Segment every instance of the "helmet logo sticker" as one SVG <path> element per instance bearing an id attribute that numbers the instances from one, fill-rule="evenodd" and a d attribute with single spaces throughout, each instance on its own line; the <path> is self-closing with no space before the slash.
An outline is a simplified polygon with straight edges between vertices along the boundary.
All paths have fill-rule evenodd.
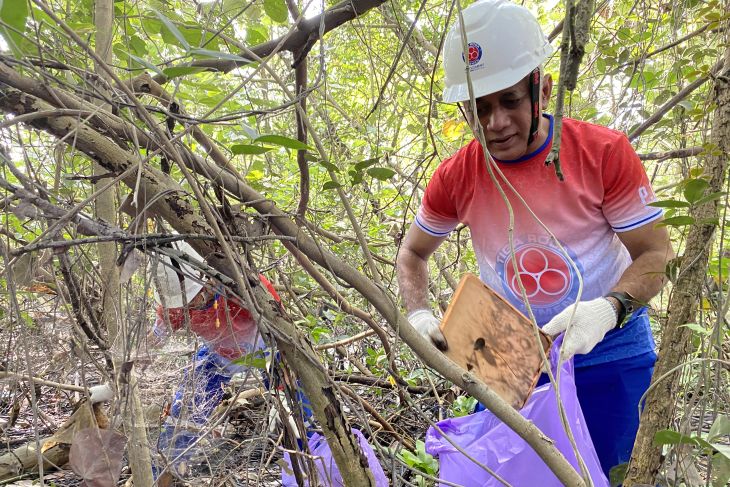
<path id="1" fill-rule="evenodd" d="M 482 50 L 481 46 L 477 43 L 472 42 L 468 44 L 469 65 L 473 65 L 479 62 L 482 56 Z"/>
<path id="2" fill-rule="evenodd" d="M 483 51 L 481 45 L 475 42 L 470 42 L 468 45 L 468 63 L 471 71 L 484 67 L 484 63 L 481 63 Z M 464 56 L 462 52 L 462 59 L 464 59 Z"/>

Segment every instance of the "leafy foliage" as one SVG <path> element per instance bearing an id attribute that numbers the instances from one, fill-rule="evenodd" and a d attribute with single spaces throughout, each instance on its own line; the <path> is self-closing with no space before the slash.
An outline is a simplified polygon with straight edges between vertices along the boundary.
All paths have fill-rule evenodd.
<path id="1" fill-rule="evenodd" d="M 175 113 L 167 99 L 136 93 L 159 127 L 173 126 L 169 137 L 183 153 L 210 160 L 218 150 L 242 178 L 277 207 L 294 215 L 302 198 L 302 169 L 308 174 L 309 197 L 300 230 L 317 238 L 317 244 L 369 276 L 397 302 L 394 266 L 399 244 L 418 207 L 427 180 L 439 163 L 471 138 L 457 106 L 440 102 L 444 75 L 436 54 L 448 23 L 454 19 L 452 2 L 427 1 L 416 23 L 421 0 L 391 2 L 302 45 L 255 56 L 250 51 L 275 39 L 283 43 L 296 27 L 319 15 L 318 2 L 297 2 L 305 18 L 296 20 L 285 0 L 188 2 L 176 0 L 114 1 L 113 70 L 125 82 L 146 74 L 154 77 L 181 108 Z M 723 54 L 726 16 L 718 0 L 673 2 L 600 2 L 578 85 L 566 104 L 570 116 L 626 132 L 643 158 L 658 199 L 650 205 L 662 208 L 680 257 L 666 268 L 671 279 L 677 279 L 687 226 L 697 223 L 692 210 L 707 201 L 718 203 L 720 219 L 706 222 L 717 227 L 705 292 L 696 322 L 684 325 L 693 331 L 694 356 L 707 361 L 689 365 L 683 393 L 677 396 L 679 420 L 711 409 L 716 419 L 709 431 L 700 421 L 687 436 L 668 429 L 656 438 L 668 450 L 687 444 L 698 457 L 710 457 L 716 486 L 730 475 L 727 451 L 727 370 L 718 364 L 728 356 L 728 330 L 725 320 L 728 286 L 726 192 L 710 193 L 701 163 L 719 150 L 707 142 L 713 107 L 708 105 L 714 67 Z M 362 315 L 385 327 L 385 321 L 367 300 L 324 268 L 320 269 L 346 303 L 363 312 L 357 315 L 317 313 L 324 303 L 339 305 L 278 241 L 268 240 L 237 249 L 253 267 L 266 272 L 278 286 L 300 331 L 317 345 L 327 371 L 365 372 L 395 387 L 402 380 L 414 387 L 442 387 L 443 381 L 428 374 L 409 349 L 394 337 L 392 358 L 378 339 L 370 336 L 345 345 L 346 357 L 325 347 L 366 330 Z M 96 44 L 93 0 L 48 0 L 48 11 L 27 0 L 1 0 L 0 33 L 8 48 L 0 60 L 26 77 L 100 104 L 113 103 L 113 113 L 142 133 L 152 132 L 119 85 L 98 79 L 88 50 Z M 91 214 L 91 163 L 70 138 L 60 141 L 25 124 L 3 128 L 2 136 L 13 163 L 57 204 L 70 208 L 83 202 L 81 210 Z M 445 307 L 453 290 L 448 281 L 477 268 L 467 229 L 458 229 L 440 249 L 438 263 L 430 267 L 432 301 Z M 3 231 L 11 251 L 44 239 L 53 222 L 10 199 L 3 215 Z M 226 211 L 238 210 L 251 217 L 252 211 L 216 186 L 215 175 L 197 176 L 200 190 L 232 235 L 244 236 Z M 64 250 L 90 290 L 101 288 L 95 250 L 87 245 Z M 125 291 L 139 324 L 149 319 L 148 281 L 138 276 Z M 413 411 L 373 386 L 357 390 L 396 420 Z M 412 469 L 430 475 L 437 474 L 437 463 L 417 441 L 415 451 L 399 450 L 399 458 Z M 562 2 L 526 2 L 548 33 L 564 18 Z M 38 327 L 30 308 L 33 298 L 26 289 L 19 290 L 24 309 L 0 317 L 15 325 Z M 156 169 L 163 165 L 159 152 L 142 145 L 120 142 L 135 159 Z M 297 102 L 306 98 L 307 140 L 297 140 Z M 475 400 L 460 395 L 449 407 L 453 415 L 469 414 Z M 173 161 L 170 174 L 191 198 L 193 185 Z M 307 53 L 307 87 L 296 87 L 295 67 Z M 84 237 L 70 224 L 50 234 L 70 240 Z M 669 290 L 654 302 L 658 323 L 664 320 Z M 549 59 L 546 68 L 558 81 L 558 56 Z M 242 357 L 240 365 L 261 366 L 262 356 Z M 15 174 L 3 170 L 2 178 L 12 185 L 23 185 Z M 115 182 L 114 191 L 122 198 L 135 191 Z M 119 215 L 118 227 L 132 228 L 132 217 Z M 698 88 L 676 99 L 689 84 L 705 79 Z M 141 232 L 163 225 L 134 221 Z M 54 278 L 60 280 L 57 259 L 47 266 Z M 197 128 L 214 147 L 205 146 L 192 132 Z M 0 300 L 1 312 L 13 308 L 7 298 Z M 10 365 L 22 365 L 24 358 L 12 355 Z M 36 266 L 29 265 L 29 276 L 37 280 Z M 80 36 L 82 43 L 74 41 L 65 28 Z M 422 435 L 403 427 L 399 433 Z M 679 150 L 683 157 L 662 156 Z M 415 418 L 421 430 L 427 422 Z"/>

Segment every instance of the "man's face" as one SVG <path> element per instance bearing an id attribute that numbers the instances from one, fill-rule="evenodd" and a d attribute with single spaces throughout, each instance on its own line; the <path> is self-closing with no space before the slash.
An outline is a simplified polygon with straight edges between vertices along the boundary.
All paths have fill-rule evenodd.
<path id="1" fill-rule="evenodd" d="M 501 160 L 515 160 L 537 149 L 544 141 L 547 134 L 541 123 L 538 135 L 528 148 L 527 142 L 529 137 L 531 121 L 530 95 L 528 77 L 505 89 L 476 99 L 476 106 L 478 117 L 483 129 L 488 149 L 492 156 Z M 548 100 L 552 86 L 552 81 L 548 74 L 543 80 L 543 86 L 540 94 L 541 110 Z M 467 109 L 466 113 L 470 123 L 472 115 L 466 102 Z"/>

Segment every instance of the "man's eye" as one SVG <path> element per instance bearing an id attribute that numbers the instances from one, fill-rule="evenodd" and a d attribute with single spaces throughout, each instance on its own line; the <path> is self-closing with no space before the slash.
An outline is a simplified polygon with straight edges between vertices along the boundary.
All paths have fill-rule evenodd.
<path id="1" fill-rule="evenodd" d="M 521 98 L 516 98 L 518 99 L 510 99 L 502 100 L 502 103 L 503 107 L 508 108 L 517 108 L 522 100 Z"/>
<path id="2" fill-rule="evenodd" d="M 490 111 L 490 107 L 488 106 L 477 106 L 477 113 L 481 116 L 483 116 L 489 113 Z"/>

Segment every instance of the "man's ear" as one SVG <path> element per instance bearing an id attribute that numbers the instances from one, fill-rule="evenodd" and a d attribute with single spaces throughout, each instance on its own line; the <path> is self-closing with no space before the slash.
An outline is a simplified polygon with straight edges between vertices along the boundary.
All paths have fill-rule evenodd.
<path id="1" fill-rule="evenodd" d="M 553 82 L 551 74 L 545 74 L 542 81 L 540 101 L 541 105 L 541 111 L 545 110 L 549 103 L 552 91 L 553 86 Z"/>

